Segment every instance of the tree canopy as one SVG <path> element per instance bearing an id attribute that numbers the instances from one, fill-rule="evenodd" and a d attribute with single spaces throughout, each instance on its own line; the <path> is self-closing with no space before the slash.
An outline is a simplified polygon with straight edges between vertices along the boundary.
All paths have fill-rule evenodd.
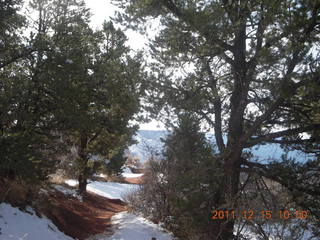
<path id="1" fill-rule="evenodd" d="M 220 153 L 220 160 L 223 164 L 224 182 L 221 186 L 221 199 L 217 200 L 216 207 L 227 204 L 230 209 L 237 206 L 237 200 L 240 194 L 241 184 L 239 180 L 241 172 L 256 172 L 279 182 L 286 182 L 285 177 L 280 174 L 275 176 L 268 164 L 259 164 L 248 158 L 244 151 L 260 144 L 277 143 L 288 148 L 295 148 L 315 154 L 312 161 L 317 161 L 319 148 L 319 96 L 320 91 L 319 58 L 320 2 L 305 0 L 293 1 L 289 0 L 277 1 L 230 1 L 226 0 L 196 1 L 163 0 L 133 1 L 114 0 L 113 2 L 125 10 L 118 14 L 118 21 L 129 27 L 144 32 L 151 21 L 159 21 L 161 27 L 157 35 L 149 45 L 156 64 L 151 64 L 153 85 L 149 95 L 153 106 L 151 110 L 157 115 L 161 113 L 170 115 L 170 119 L 182 112 L 187 111 L 197 114 L 206 125 L 214 129 L 215 141 Z M 217 227 L 216 237 L 222 231 L 221 239 L 231 239 L 234 224 L 231 220 Z M 310 183 L 300 191 L 314 189 L 314 185 Z M 316 166 L 315 176 L 318 180 L 319 170 Z M 279 160 L 278 168 L 286 165 Z M 292 189 L 299 186 L 293 183 Z M 295 178 L 300 174 L 293 174 Z M 313 191 L 315 197 L 319 195 Z"/>
<path id="2" fill-rule="evenodd" d="M 23 172 L 26 162 L 30 160 L 33 164 L 26 176 L 39 176 L 34 170 L 38 165 L 45 164 L 48 171 L 52 172 L 63 156 L 73 148 L 77 151 L 73 164 L 79 178 L 81 192 L 85 191 L 86 181 L 96 170 L 108 160 L 119 161 L 120 165 L 113 163 L 106 167 L 114 168 L 109 170 L 119 171 L 124 160 L 123 151 L 130 143 L 137 126 L 129 122 L 138 118 L 141 106 L 140 99 L 144 92 L 142 57 L 141 53 L 133 54 L 126 44 L 127 38 L 123 32 L 115 27 L 112 22 L 105 22 L 100 30 L 94 30 L 89 26 L 90 14 L 83 1 L 69 1 L 59 0 L 53 1 L 35 0 L 30 2 L 30 7 L 37 19 L 26 22 L 22 25 L 30 31 L 30 35 L 25 36 L 17 31 L 13 31 L 23 40 L 17 42 L 22 49 L 30 49 L 21 55 L 15 55 L 16 48 L 12 47 L 13 41 L 5 39 L 4 51 L 9 57 L 4 58 L 12 60 L 2 62 L 1 73 L 2 80 L 1 97 L 2 105 L 1 120 L 2 126 L 1 145 L 2 151 L 7 153 L 3 162 L 3 171 L 13 170 L 17 175 L 17 168 L 21 168 L 19 174 Z M 9 4 L 15 16 L 4 18 L 8 31 L 16 27 L 20 22 L 21 17 L 14 6 Z M 47 177 L 49 172 L 44 172 L 43 176 Z M 50 152 L 53 160 L 49 161 Z M 16 147 L 20 150 L 14 153 Z M 31 152 L 28 156 L 28 148 Z"/>

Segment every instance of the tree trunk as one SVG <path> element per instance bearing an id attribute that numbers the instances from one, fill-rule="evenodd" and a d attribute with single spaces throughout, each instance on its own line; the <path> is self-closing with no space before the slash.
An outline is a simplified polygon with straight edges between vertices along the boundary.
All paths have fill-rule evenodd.
<path id="1" fill-rule="evenodd" d="M 87 143 L 87 138 L 86 134 L 82 134 L 80 139 L 80 143 L 78 155 L 79 155 L 79 164 L 80 168 L 79 171 L 78 184 L 79 182 L 78 189 L 78 193 L 81 195 L 86 192 L 87 183 L 88 175 L 88 165 L 87 167 L 88 161 L 88 157 L 85 151 L 86 151 Z"/>
<path id="2" fill-rule="evenodd" d="M 220 210 L 227 211 L 236 210 L 238 206 L 237 202 L 238 200 L 238 196 L 240 175 L 241 155 L 241 151 L 238 149 L 234 149 L 228 156 L 225 161 L 223 171 L 224 171 L 224 175 L 218 190 L 218 200 L 215 204 L 216 210 Z M 213 223 L 212 230 L 208 239 L 217 240 L 229 240 L 234 239 L 233 234 L 235 219 L 230 218 L 228 219 L 217 220 L 213 219 Z"/>
<path id="3" fill-rule="evenodd" d="M 87 176 L 86 178 L 85 174 L 80 174 L 78 178 L 79 185 L 78 186 L 78 194 L 82 195 L 82 194 L 86 192 L 87 182 Z"/>
<path id="4" fill-rule="evenodd" d="M 237 202 L 238 186 L 240 173 L 236 170 L 232 170 L 232 175 L 228 176 L 225 176 L 225 184 L 221 185 L 220 189 L 221 197 L 221 201 L 219 205 L 224 206 L 215 210 L 230 211 L 237 208 Z M 235 219 L 229 218 L 231 219 L 215 220 L 211 220 L 214 221 L 213 225 L 210 239 L 215 240 L 229 240 L 234 239 L 233 234 Z M 229 181 L 230 185 L 226 183 Z"/>

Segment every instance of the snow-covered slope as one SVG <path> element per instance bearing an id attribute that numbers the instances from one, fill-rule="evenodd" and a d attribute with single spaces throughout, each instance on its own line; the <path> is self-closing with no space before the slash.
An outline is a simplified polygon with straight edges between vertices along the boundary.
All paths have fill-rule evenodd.
<path id="1" fill-rule="evenodd" d="M 45 217 L 39 218 L 30 207 L 27 211 L 31 213 L 21 212 L 18 208 L 15 208 L 8 204 L 2 203 L 0 206 L 0 240 L 69 240 L 73 239 L 69 237 L 64 234 L 65 233 L 60 232 L 54 224 L 50 220 Z"/>
<path id="2" fill-rule="evenodd" d="M 164 139 L 169 132 L 163 131 L 141 130 L 136 133 L 135 140 L 139 142 L 128 149 L 132 155 L 138 158 L 143 163 L 147 161 L 150 156 L 151 151 L 155 152 L 156 151 L 160 152 L 164 145 L 160 138 Z M 266 144 L 250 149 L 256 160 L 261 161 L 265 161 L 270 159 L 275 160 L 281 160 L 281 156 L 286 152 L 280 147 L 280 144 Z M 303 153 L 299 151 L 290 151 L 288 156 L 294 158 L 299 161 L 303 162 L 313 157 L 309 155 Z M 213 134 L 209 133 L 205 135 L 209 140 L 214 143 L 214 138 Z M 227 138 L 224 138 L 225 143 Z"/>

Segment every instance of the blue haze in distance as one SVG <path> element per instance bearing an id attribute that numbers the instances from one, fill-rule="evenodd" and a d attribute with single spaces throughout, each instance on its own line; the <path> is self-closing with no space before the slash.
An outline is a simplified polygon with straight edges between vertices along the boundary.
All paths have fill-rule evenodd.
<path id="1" fill-rule="evenodd" d="M 138 143 L 129 147 L 129 151 L 131 155 L 139 159 L 143 163 L 147 161 L 149 157 L 153 154 L 159 153 L 161 156 L 161 150 L 163 149 L 164 143 L 160 140 L 165 138 L 168 132 L 163 130 L 139 130 L 134 138 Z M 254 148 L 249 149 L 253 155 L 253 159 L 259 162 L 265 162 L 269 160 L 281 160 L 281 156 L 286 153 L 280 146 L 279 144 L 274 144 L 270 143 L 253 147 Z M 288 152 L 288 157 L 293 158 L 300 162 L 304 162 L 312 158 L 314 156 L 307 154 L 297 150 Z M 213 134 L 209 133 L 206 136 L 210 142 L 214 143 L 214 138 Z M 226 139 L 224 138 L 224 139 L 226 143 Z"/>

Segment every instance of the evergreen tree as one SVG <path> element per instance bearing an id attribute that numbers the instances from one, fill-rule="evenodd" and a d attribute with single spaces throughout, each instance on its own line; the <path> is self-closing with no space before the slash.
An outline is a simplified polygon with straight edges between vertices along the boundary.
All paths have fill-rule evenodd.
<path id="1" fill-rule="evenodd" d="M 76 165 L 79 183 L 79 194 L 85 192 L 88 178 L 92 175 L 99 165 L 98 161 L 102 163 L 106 160 L 114 161 L 120 157 L 114 157 L 130 144 L 132 136 L 137 127 L 128 124 L 140 110 L 140 97 L 143 92 L 141 85 L 143 78 L 141 71 L 141 54 L 131 57 L 129 53 L 129 48 L 125 45 L 126 37 L 122 31 L 115 28 L 111 22 L 105 22 L 101 31 L 94 31 L 88 26 L 90 14 L 83 1 L 53 1 L 46 15 L 47 21 L 43 18 L 43 23 L 50 23 L 45 27 L 46 33 L 41 38 L 42 42 L 48 45 L 51 50 L 46 52 L 40 70 L 46 75 L 41 78 L 46 85 L 46 91 L 50 94 L 51 113 L 58 132 L 62 135 L 65 142 L 71 147 L 75 147 L 77 154 Z M 37 0 L 33 5 L 40 13 L 45 6 L 45 2 Z M 109 164 L 110 168 L 118 164 Z"/>
<path id="2" fill-rule="evenodd" d="M 87 179 L 105 160 L 111 160 L 110 168 L 119 169 L 119 165 L 112 161 L 125 161 L 119 156 L 130 143 L 132 135 L 136 129 L 135 125 L 130 125 L 129 121 L 135 118 L 140 110 L 140 97 L 143 93 L 142 54 L 132 55 L 126 45 L 126 37 L 122 31 L 115 28 L 111 22 L 104 23 L 102 30 L 94 31 L 88 26 L 90 14 L 83 1 L 74 1 L 58 0 L 54 1 L 40 0 L 34 0 L 29 4 L 37 18 L 33 21 L 29 21 L 27 27 L 32 30 L 29 36 L 20 41 L 21 49 L 29 49 L 27 53 L 14 55 L 19 39 L 13 42 L 14 36 L 19 36 L 18 31 L 8 32 L 19 24 L 13 19 L 20 19 L 14 4 L 8 4 L 0 11 L 6 11 L 10 13 L 7 18 L 2 18 L 1 24 L 7 28 L 3 33 L 7 34 L 3 39 L 6 57 L 1 60 L 1 131 L 1 173 L 6 175 L 10 172 L 28 178 L 45 179 L 49 173 L 54 171 L 60 156 L 72 148 L 77 150 L 76 171 L 79 177 L 79 192 L 83 193 L 86 189 Z"/>
<path id="3" fill-rule="evenodd" d="M 206 239 L 211 236 L 212 224 L 216 224 L 210 218 L 212 208 L 217 207 L 215 200 L 218 193 L 218 187 L 221 183 L 221 168 L 213 146 L 209 143 L 204 133 L 200 132 L 199 120 L 196 115 L 184 112 L 185 113 L 179 113 L 177 125 L 165 141 L 165 149 L 164 160 L 167 167 L 167 170 L 163 177 L 166 181 L 166 190 L 168 193 L 168 211 L 165 217 L 172 216 L 171 225 L 177 227 L 171 227 L 176 236 L 183 238 L 198 239 Z"/>
<path id="4" fill-rule="evenodd" d="M 144 31 L 146 19 L 158 18 L 161 24 L 161 29 L 151 45 L 151 51 L 157 63 L 151 66 L 155 74 L 153 87 L 154 91 L 150 98 L 154 104 L 153 111 L 156 116 L 162 109 L 174 117 L 174 112 L 183 110 L 194 112 L 208 125 L 214 129 L 216 143 L 218 147 L 222 166 L 223 179 L 219 193 L 221 206 L 234 207 L 241 192 L 240 172 L 254 172 L 282 183 L 288 182 L 283 174 L 276 178 L 268 168 L 268 164 L 259 164 L 248 159 L 243 152 L 258 144 L 277 143 L 291 147 L 295 145 L 310 151 L 317 151 L 320 121 L 318 117 L 319 93 L 319 20 L 320 2 L 307 0 L 260 1 L 229 1 L 225 0 L 197 1 L 162 0 L 136 1 L 115 0 L 114 2 L 124 9 L 125 13 L 119 14 L 118 20 L 127 26 Z M 234 221 L 228 220 L 214 226 L 212 239 L 231 239 L 233 235 Z M 300 188 L 296 183 L 290 188 L 297 188 L 301 192 L 307 189 L 311 198 L 319 197 L 314 185 L 308 183 L 308 188 Z M 309 138 L 301 138 L 302 133 L 306 134 Z M 223 138 L 223 133 L 227 136 L 227 143 Z M 172 73 L 181 72 L 179 76 Z"/>
<path id="5" fill-rule="evenodd" d="M 25 56 L 27 51 L 25 51 L 21 42 L 21 31 L 26 22 L 24 17 L 18 13 L 22 5 L 22 0 L 4 0 L 0 2 L 0 69 L 15 61 L 23 56 Z"/>
<path id="6" fill-rule="evenodd" d="M 48 174 L 54 170 L 53 166 L 56 158 L 55 154 L 57 151 L 58 141 L 54 134 L 48 134 L 44 112 L 45 108 L 41 106 L 38 91 L 37 76 L 38 72 L 30 70 L 29 65 L 35 66 L 35 58 L 40 54 L 33 49 L 25 37 L 22 36 L 22 30 L 26 25 L 26 20 L 17 12 L 21 6 L 21 1 L 1 1 L 1 34 L 0 49 L 1 53 L 0 58 L 0 76 L 1 80 L 0 84 L 0 104 L 1 108 L 0 117 L 1 126 L 0 145 L 1 151 L 0 171 L 2 176 L 7 176 L 14 177 L 18 175 L 24 177 L 25 179 L 42 180 L 46 178 Z"/>

